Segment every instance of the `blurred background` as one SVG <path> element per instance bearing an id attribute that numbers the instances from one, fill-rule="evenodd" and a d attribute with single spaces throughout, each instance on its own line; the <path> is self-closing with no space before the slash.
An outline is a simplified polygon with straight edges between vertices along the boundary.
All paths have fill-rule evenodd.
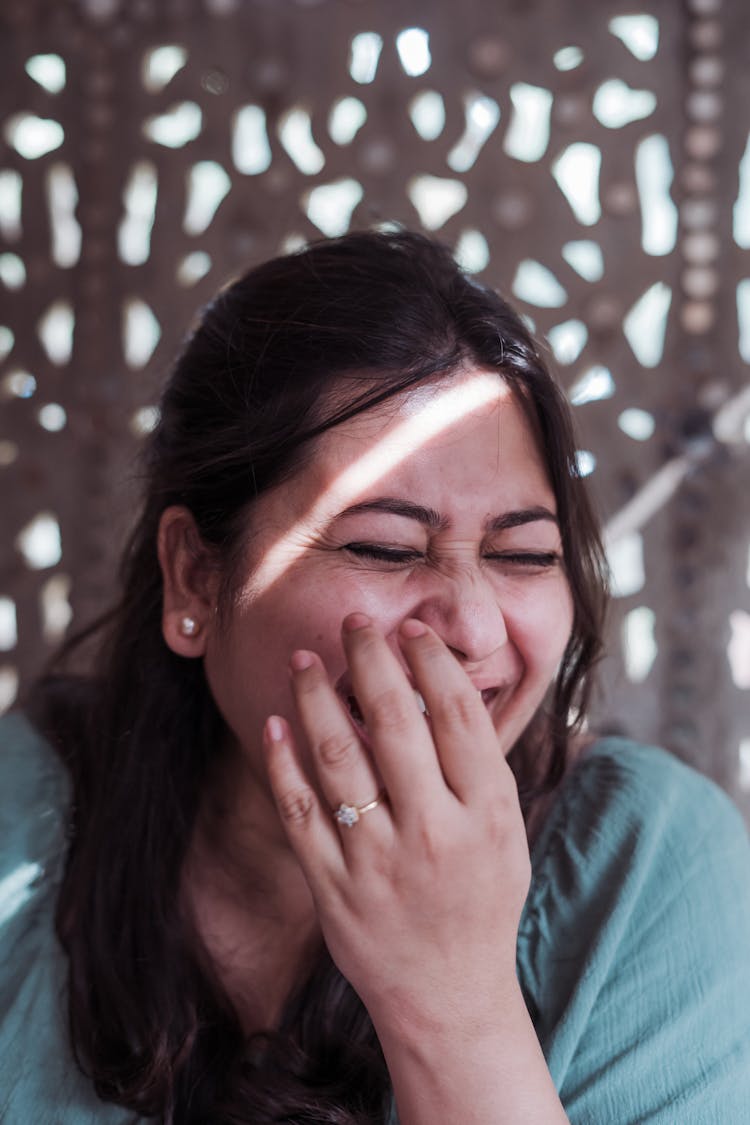
<path id="1" fill-rule="evenodd" d="M 155 420 L 158 389 L 197 308 L 232 274 L 269 256 L 348 229 L 398 224 L 432 233 L 450 245 L 463 265 L 511 299 L 538 333 L 574 407 L 580 438 L 579 458 L 605 523 L 616 593 L 594 719 L 599 726 L 665 745 L 724 785 L 750 818 L 750 150 L 750 8 L 744 0 L 663 0 L 644 4 L 586 0 L 4 0 L 0 17 L 0 642 L 0 710 L 8 708 L 65 634 L 106 607 L 115 589 L 116 563 L 137 496 L 137 448 Z"/>

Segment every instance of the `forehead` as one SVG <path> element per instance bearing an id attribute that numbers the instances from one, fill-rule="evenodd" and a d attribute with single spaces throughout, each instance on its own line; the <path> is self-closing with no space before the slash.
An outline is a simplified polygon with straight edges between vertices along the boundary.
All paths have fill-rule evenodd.
<path id="1" fill-rule="evenodd" d="M 479 368 L 421 385 L 322 434 L 314 447 L 299 484 L 309 500 L 313 493 L 328 496 L 333 506 L 345 506 L 373 493 L 419 490 L 449 491 L 459 502 L 487 489 L 505 491 L 507 487 L 536 494 L 541 490 L 550 495 L 547 471 L 523 407 L 498 373 Z"/>

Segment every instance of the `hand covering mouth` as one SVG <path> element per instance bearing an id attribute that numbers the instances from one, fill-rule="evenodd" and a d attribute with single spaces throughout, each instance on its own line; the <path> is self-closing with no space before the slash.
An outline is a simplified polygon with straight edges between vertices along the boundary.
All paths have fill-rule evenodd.
<path id="1" fill-rule="evenodd" d="M 340 696 L 343 700 L 351 717 L 357 726 L 366 729 L 365 721 L 358 702 L 355 695 L 349 691 L 345 694 L 339 692 Z M 428 714 L 427 706 L 422 696 L 417 690 L 413 689 L 413 693 L 418 707 L 421 712 L 426 715 Z"/>
<path id="2" fill-rule="evenodd" d="M 337 693 L 344 703 L 350 716 L 357 727 L 363 731 L 367 729 L 361 709 L 355 695 L 351 690 L 351 685 L 343 681 L 336 686 Z M 499 688 L 494 687 L 481 690 L 477 689 L 485 706 L 488 708 L 498 694 Z M 412 688 L 416 703 L 421 713 L 429 719 L 429 710 L 423 697 L 418 690 Z"/>
<path id="3" fill-rule="evenodd" d="M 335 687 L 336 692 L 344 704 L 355 725 L 361 730 L 367 730 L 363 714 L 357 699 L 347 678 L 343 678 Z M 422 695 L 416 689 L 412 688 L 415 700 L 420 711 L 423 715 L 428 715 L 428 710 Z"/>

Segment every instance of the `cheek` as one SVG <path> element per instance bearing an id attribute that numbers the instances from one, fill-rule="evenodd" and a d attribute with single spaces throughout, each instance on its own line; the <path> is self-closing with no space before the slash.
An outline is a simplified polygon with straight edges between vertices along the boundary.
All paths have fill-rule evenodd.
<path id="1" fill-rule="evenodd" d="M 328 649 L 341 647 L 341 624 L 348 613 L 359 612 L 367 614 L 386 636 L 395 631 L 409 611 L 410 598 L 395 588 L 395 584 L 386 582 L 379 575 L 368 578 L 364 576 L 350 576 L 307 591 L 305 597 L 298 599 L 298 619 L 299 631 L 309 636 L 320 646 Z M 294 627 L 290 624 L 284 631 L 288 633 Z"/>
<path id="2" fill-rule="evenodd" d="M 523 656 L 526 665 L 552 677 L 562 657 L 572 629 L 573 613 L 572 598 L 567 583 L 562 581 L 551 587 L 529 592 L 515 603 L 512 621 L 506 614 L 506 620 L 512 640 Z"/>

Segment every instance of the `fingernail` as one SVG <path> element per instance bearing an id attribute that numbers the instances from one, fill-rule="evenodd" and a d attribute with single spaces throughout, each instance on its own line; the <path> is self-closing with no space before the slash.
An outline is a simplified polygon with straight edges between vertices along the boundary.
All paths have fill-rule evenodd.
<path id="1" fill-rule="evenodd" d="M 406 619 L 401 625 L 400 630 L 401 634 L 408 638 L 414 638 L 427 634 L 427 628 L 424 623 L 416 619 Z"/>
<path id="2" fill-rule="evenodd" d="M 343 629 L 347 632 L 353 632 L 364 628 L 370 625 L 371 621 L 369 617 L 362 613 L 351 613 L 343 620 Z"/>
<path id="3" fill-rule="evenodd" d="M 305 670 L 313 665 L 314 661 L 314 656 L 311 652 L 304 650 L 297 650 L 292 655 L 290 661 L 291 670 L 296 672 Z"/>
<path id="4" fill-rule="evenodd" d="M 266 724 L 266 729 L 270 740 L 276 742 L 282 741 L 284 737 L 284 727 L 282 722 L 278 716 L 273 715 L 268 717 Z"/>

